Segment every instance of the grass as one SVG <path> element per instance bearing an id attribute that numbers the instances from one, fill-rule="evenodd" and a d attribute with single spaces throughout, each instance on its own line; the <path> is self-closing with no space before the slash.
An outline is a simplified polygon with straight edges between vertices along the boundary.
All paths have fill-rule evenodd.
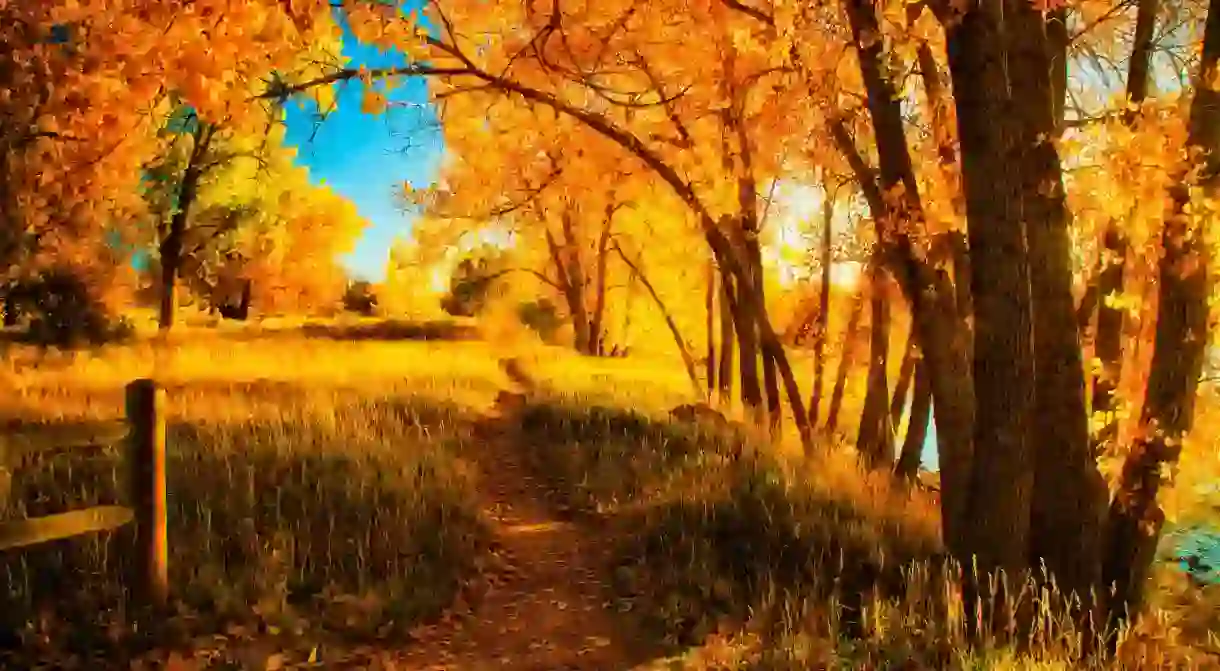
<path id="1" fill-rule="evenodd" d="M 497 389 L 495 360 L 448 345 L 449 359 L 439 368 L 435 344 L 296 341 L 267 343 L 200 338 L 161 352 L 148 343 L 49 359 L 26 350 L 11 351 L 1 380 L 6 389 L 0 415 L 29 424 L 87 424 L 121 417 L 123 383 L 154 372 L 167 388 L 169 423 L 168 478 L 171 585 L 177 600 L 172 635 L 183 645 L 198 635 L 232 629 L 316 638 L 323 632 L 355 641 L 402 634 L 416 623 L 438 615 L 477 567 L 489 536 L 474 494 L 477 476 L 465 455 L 469 417 Z M 95 653 L 123 642 L 123 576 L 129 556 L 121 533 L 71 539 L 0 556 L 0 580 L 10 595 L 3 622 L 25 650 Z M 68 456 L 16 474 L 7 517 L 38 516 L 91 505 L 123 502 L 124 459 L 115 449 L 83 457 Z"/>
<path id="2" fill-rule="evenodd" d="M 496 363 L 503 349 L 482 342 L 391 342 L 286 328 L 257 339 L 188 328 L 167 348 L 144 341 L 91 353 L 47 355 L 12 347 L 0 371 L 0 417 L 52 424 L 106 421 L 120 415 L 123 383 L 153 373 L 170 391 L 171 582 L 179 601 L 172 622 L 179 644 L 195 646 L 206 633 L 240 631 L 316 640 L 404 640 L 402 633 L 440 613 L 478 569 L 487 550 L 488 530 L 477 501 L 478 475 L 470 455 L 469 422 L 507 381 Z M 519 343 L 516 350 L 543 386 L 528 397 L 520 419 L 534 468 L 547 480 L 559 506 L 586 515 L 615 517 L 634 528 L 607 580 L 613 584 L 620 608 L 646 620 L 653 635 L 670 643 L 676 656 L 663 668 L 790 669 L 820 668 L 1079 669 L 1068 631 L 1049 613 L 1032 657 L 1017 658 L 1000 646 L 967 655 L 960 622 L 944 613 L 956 594 L 944 575 L 937 508 L 927 497 L 861 472 L 845 444 L 810 462 L 752 444 L 746 435 L 720 433 L 670 420 L 667 410 L 689 400 L 689 383 L 673 363 L 637 355 L 623 360 L 595 360 Z M 0 577 L 14 597 L 3 624 L 19 625 L 23 646 L 62 651 L 95 649 L 121 641 L 122 539 L 101 536 L 71 540 L 0 556 Z M 1157 574 L 1157 614 L 1129 636 L 1122 653 L 1127 668 L 1217 668 L 1217 589 L 1188 586 L 1181 572 L 1168 567 Z M 120 502 L 122 460 L 105 452 L 17 474 L 9 517 L 46 514 L 84 505 Z M 860 395 L 853 381 L 842 413 L 849 428 Z M 808 361 L 793 363 L 807 390 Z"/>
<path id="3" fill-rule="evenodd" d="M 660 410 L 673 399 L 634 401 L 649 385 L 626 365 L 614 373 L 595 373 L 600 381 L 618 376 L 629 404 L 614 404 L 615 392 L 588 380 L 530 398 L 523 419 L 537 468 L 548 476 L 562 505 L 583 513 L 627 516 L 636 533 L 623 548 L 612 579 L 623 607 L 649 620 L 651 632 L 674 647 L 675 655 L 664 668 L 766 669 L 851 668 L 970 669 L 1084 669 L 1079 635 L 1058 612 L 1043 611 L 1030 641 L 1031 654 L 1018 657 L 1011 648 L 995 643 L 969 654 L 962 620 L 947 615 L 946 604 L 960 600 L 939 540 L 939 511 L 927 495 L 892 485 L 888 478 L 861 472 L 848 446 L 832 446 L 826 456 L 808 462 L 759 447 L 756 459 L 733 459 L 748 437 L 722 434 L 672 421 Z M 1125 636 L 1119 668 L 1220 668 L 1216 587 L 1191 585 L 1177 567 L 1166 563 L 1157 572 L 1153 592 L 1154 614 Z"/>

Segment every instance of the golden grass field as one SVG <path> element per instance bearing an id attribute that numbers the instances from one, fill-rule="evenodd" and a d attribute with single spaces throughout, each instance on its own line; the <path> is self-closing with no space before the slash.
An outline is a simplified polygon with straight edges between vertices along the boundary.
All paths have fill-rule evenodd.
<path id="1" fill-rule="evenodd" d="M 863 475 L 845 449 L 811 464 L 780 449 L 747 466 L 726 458 L 729 439 L 665 421 L 667 409 L 690 400 L 689 383 L 674 362 L 645 357 L 596 361 L 521 340 L 510 343 L 354 340 L 308 337 L 289 326 L 259 331 L 186 328 L 161 345 L 149 340 L 71 355 L 11 347 L 0 366 L 0 419 L 49 424 L 86 424 L 121 418 L 124 384 L 152 375 L 167 389 L 170 423 L 168 471 L 171 585 L 176 609 L 170 621 L 171 646 L 217 646 L 215 635 L 280 637 L 306 649 L 331 640 L 384 646 L 444 614 L 463 584 L 483 569 L 492 534 L 478 494 L 486 457 L 477 457 L 471 426 L 508 383 L 497 361 L 507 355 L 521 357 L 541 385 L 520 410 L 522 448 L 563 507 L 596 515 L 629 516 L 634 529 L 605 577 L 621 605 L 675 652 L 667 668 L 938 668 L 1078 669 L 1068 631 L 1040 631 L 1035 658 L 1018 660 L 1003 648 L 966 655 L 960 625 L 937 614 L 947 586 L 935 580 L 906 579 L 901 593 L 860 595 L 849 588 L 862 566 L 896 576 L 905 561 L 935 563 L 939 552 L 937 509 L 924 495 L 894 488 L 885 477 Z M 120 533 L 61 541 L 0 555 L 0 580 L 10 597 L 0 623 L 18 634 L 6 647 L 77 659 L 123 640 Z M 1216 587 L 1191 592 L 1168 570 L 1158 578 L 1159 613 L 1131 635 L 1123 657 L 1135 668 L 1220 668 Z M 124 464 L 116 450 L 15 473 L 7 520 L 97 504 L 121 503 Z M 843 420 L 855 417 L 860 385 L 854 382 Z M 798 370 L 806 389 L 810 365 L 798 357 Z"/>

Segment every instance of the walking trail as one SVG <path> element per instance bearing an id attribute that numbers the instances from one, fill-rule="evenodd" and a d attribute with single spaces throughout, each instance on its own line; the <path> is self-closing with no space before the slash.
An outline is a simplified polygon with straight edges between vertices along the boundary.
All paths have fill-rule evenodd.
<path id="1" fill-rule="evenodd" d="M 496 526 L 498 564 L 482 587 L 467 595 L 454 609 L 464 615 L 450 618 L 429 630 L 429 635 L 396 655 L 392 668 L 412 670 L 484 671 L 492 669 L 542 671 L 586 670 L 619 671 L 641 668 L 653 655 L 631 622 L 614 610 L 609 592 L 602 579 L 608 575 L 614 534 L 610 527 L 564 520 L 547 504 L 545 487 L 531 472 L 518 435 L 519 426 L 514 409 L 498 402 L 496 408 L 477 423 L 475 440 L 480 447 L 482 503 Z M 503 367 L 517 386 L 528 387 L 531 383 L 510 360 Z"/>

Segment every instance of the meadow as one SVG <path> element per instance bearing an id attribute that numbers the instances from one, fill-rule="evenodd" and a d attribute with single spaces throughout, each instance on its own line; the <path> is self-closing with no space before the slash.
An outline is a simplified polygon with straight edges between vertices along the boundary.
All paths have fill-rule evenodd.
<path id="1" fill-rule="evenodd" d="M 657 358 L 593 359 L 527 341 L 392 340 L 374 322 L 311 330 L 299 324 L 228 330 L 198 326 L 181 329 L 165 342 L 149 340 L 66 354 L 9 346 L 0 369 L 0 418 L 24 433 L 121 418 L 124 383 L 150 375 L 166 388 L 169 405 L 168 489 L 172 606 L 152 631 L 133 631 L 123 610 L 125 549 L 123 533 L 82 537 L 0 554 L 0 580 L 9 596 L 0 618 L 7 668 L 25 668 L 37 660 L 60 669 L 189 660 L 202 668 L 572 668 L 804 669 L 809 668 L 1080 669 L 1080 641 L 1047 612 L 1025 658 L 999 646 L 968 653 L 961 622 L 943 615 L 956 590 L 944 577 L 937 507 L 929 494 L 862 471 L 847 448 L 810 462 L 763 445 L 747 432 L 672 420 L 669 409 L 690 400 L 689 383 L 674 362 Z M 1125 668 L 1219 668 L 1220 586 L 1195 586 L 1168 563 L 1157 578 L 1156 613 L 1127 635 L 1120 659 Z M 43 515 L 86 505 L 122 503 L 123 459 L 113 449 L 15 471 L 4 519 Z M 580 614 L 560 598 L 520 611 L 521 594 L 557 590 L 598 616 Z M 509 356 L 520 362 L 536 383 L 528 389 L 515 388 L 501 364 Z M 535 622 L 551 618 L 551 629 L 510 627 L 512 618 Z M 854 418 L 860 390 L 850 391 L 843 417 Z M 480 634 L 461 633 L 483 626 L 495 640 L 493 652 Z M 531 568 L 557 552 L 560 559 L 547 570 Z M 549 525 L 566 525 L 563 532 L 523 534 Z M 559 650 L 585 639 L 595 651 Z M 512 589 L 503 585 L 513 573 L 529 574 Z M 514 508 L 520 519 L 510 526 L 500 508 Z M 465 658 L 450 650 L 465 640 Z"/>

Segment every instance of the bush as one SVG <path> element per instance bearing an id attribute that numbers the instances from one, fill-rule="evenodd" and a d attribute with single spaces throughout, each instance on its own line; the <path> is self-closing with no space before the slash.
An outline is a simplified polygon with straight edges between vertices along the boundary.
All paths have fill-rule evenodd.
<path id="1" fill-rule="evenodd" d="M 130 340 L 134 333 L 134 327 L 126 318 L 113 316 L 107 308 L 90 290 L 85 280 L 71 271 L 57 268 L 31 280 L 18 284 L 10 289 L 7 304 L 10 315 L 25 314 L 30 318 L 23 339 L 33 344 L 58 347 L 68 349 Z"/>
<path id="2" fill-rule="evenodd" d="M 344 310 L 364 316 L 373 316 L 377 310 L 378 304 L 377 297 L 370 282 L 360 280 L 350 282 L 342 298 Z"/>
<path id="3" fill-rule="evenodd" d="M 535 331 L 544 342 L 554 343 L 559 330 L 564 324 L 564 320 L 560 317 L 559 310 L 550 299 L 544 297 L 534 301 L 526 302 L 519 305 L 518 310 L 518 316 L 522 324 Z"/>

